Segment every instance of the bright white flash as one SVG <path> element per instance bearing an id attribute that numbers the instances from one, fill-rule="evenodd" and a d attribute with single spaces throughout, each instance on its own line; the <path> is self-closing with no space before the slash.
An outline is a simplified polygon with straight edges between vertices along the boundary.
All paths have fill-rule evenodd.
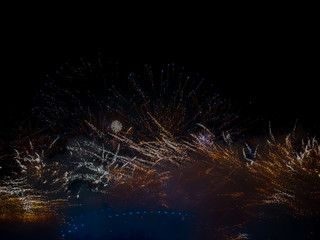
<path id="1" fill-rule="evenodd" d="M 122 130 L 122 126 L 121 122 L 120 122 L 117 120 L 113 121 L 111 124 L 111 128 L 114 133 L 117 133 L 121 131 Z"/>

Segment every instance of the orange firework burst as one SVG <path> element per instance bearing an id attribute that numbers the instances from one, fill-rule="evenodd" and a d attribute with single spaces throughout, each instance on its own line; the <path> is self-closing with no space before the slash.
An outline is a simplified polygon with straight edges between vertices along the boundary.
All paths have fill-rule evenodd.
<path id="1" fill-rule="evenodd" d="M 32 188 L 32 186 L 27 184 L 24 177 L 19 179 L 8 179 L 0 182 L 0 221 L 21 222 L 42 222 L 55 221 L 59 220 L 61 216 L 59 213 L 65 206 L 66 202 L 66 199 L 57 199 L 48 200 L 45 192 L 38 191 Z"/>
<path id="2" fill-rule="evenodd" d="M 235 234 L 232 229 L 240 229 L 268 212 L 272 208 L 280 209 L 279 213 L 294 216 L 319 216 L 320 190 L 320 146 L 315 138 L 298 139 L 293 133 L 280 140 L 275 138 L 270 133 L 271 140 L 263 140 L 259 142 L 252 140 L 241 142 L 237 137 L 241 130 L 233 126 L 236 117 L 227 101 L 223 100 L 216 94 L 208 95 L 202 79 L 191 77 L 182 72 L 178 72 L 173 64 L 156 76 L 148 65 L 144 74 L 140 75 L 131 74 L 124 84 L 114 80 L 108 83 L 103 72 L 94 73 L 97 69 L 90 65 L 86 65 L 72 72 L 73 78 L 80 79 L 83 86 L 73 92 L 50 83 L 48 87 L 52 94 L 43 93 L 40 107 L 35 108 L 34 113 L 41 119 L 35 121 L 40 130 L 21 128 L 16 141 L 12 142 L 13 153 L 12 157 L 18 170 L 10 177 L 0 182 L 0 220 L 39 221 L 46 221 L 56 215 L 56 210 L 63 205 L 68 205 L 71 200 L 80 201 L 87 197 L 87 190 L 94 192 L 111 206 L 121 209 L 135 207 L 147 209 L 166 208 L 179 209 L 194 213 L 197 217 L 196 229 L 201 233 L 199 239 L 204 239 L 208 236 L 219 239 L 245 239 L 249 237 L 246 233 Z M 106 86 L 100 99 L 94 94 L 80 95 L 91 77 L 103 80 Z M 70 72 L 65 72 L 65 78 L 70 78 Z"/>
<path id="3" fill-rule="evenodd" d="M 264 202 L 270 204 L 277 204 L 286 206 L 293 210 L 299 214 L 319 214 L 320 192 L 320 148 L 318 143 L 315 138 L 310 139 L 300 139 L 301 143 L 291 134 L 286 137 L 284 141 L 268 141 L 265 147 L 254 164 L 250 167 L 250 172 L 254 177 L 259 187 L 257 190 Z"/>
<path id="4" fill-rule="evenodd" d="M 238 130 L 230 128 L 232 124 L 238 116 L 231 109 L 231 104 L 224 99 L 220 98 L 218 94 L 208 93 L 208 89 L 204 85 L 205 80 L 198 77 L 191 77 L 184 73 L 177 70 L 174 64 L 169 64 L 166 70 L 161 70 L 160 76 L 155 76 L 150 67 L 146 65 L 145 73 L 140 75 L 131 73 L 129 79 L 131 84 L 124 91 L 115 87 L 110 88 L 110 93 L 114 96 L 112 100 L 114 106 L 108 105 L 110 111 L 132 127 L 133 132 L 132 137 L 137 140 L 148 141 L 158 136 L 159 132 L 159 125 L 169 133 L 180 139 L 189 136 L 189 134 L 196 131 L 196 122 L 205 123 L 214 129 L 217 135 L 227 131 L 231 134 L 237 134 Z"/>

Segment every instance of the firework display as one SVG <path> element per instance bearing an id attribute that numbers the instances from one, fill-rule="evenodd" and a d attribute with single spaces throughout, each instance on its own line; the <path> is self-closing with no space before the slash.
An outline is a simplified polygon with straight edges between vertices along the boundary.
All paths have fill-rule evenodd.
<path id="1" fill-rule="evenodd" d="M 243 129 L 237 115 L 228 101 L 221 98 L 203 85 L 204 79 L 189 76 L 172 64 L 156 73 L 146 64 L 144 75 L 130 74 L 122 78 L 121 73 L 112 71 L 99 61 L 97 65 L 85 63 L 79 68 L 67 66 L 59 71 L 55 77 L 50 78 L 38 95 L 37 104 L 32 110 L 31 125 L 25 121 L 14 132 L 14 140 L 10 142 L 11 148 L 10 162 L 15 170 L 0 180 L 0 221 L 35 222 L 45 222 L 55 219 L 61 227 L 54 239 L 88 239 L 86 232 L 95 232 L 94 236 L 122 237 L 129 240 L 136 228 L 141 228 L 155 239 L 165 239 L 154 226 L 164 221 L 178 226 L 171 239 L 256 239 L 259 234 L 252 229 L 255 221 L 273 217 L 272 212 L 276 210 L 278 215 L 287 215 L 289 220 L 304 217 L 319 218 L 320 188 L 320 146 L 315 137 L 298 137 L 295 130 L 285 137 L 274 137 L 270 127 L 268 136 L 257 139 L 243 136 Z M 127 231 L 121 235 L 117 225 L 125 224 Z M 101 235 L 91 222 L 96 222 L 105 233 Z M 87 87 L 90 81 L 94 81 L 93 88 Z M 85 211 L 94 205 L 96 210 Z M 134 224 L 137 219 L 145 221 Z M 170 225 L 161 223 L 166 228 Z M 107 223 L 108 229 L 102 226 Z"/>

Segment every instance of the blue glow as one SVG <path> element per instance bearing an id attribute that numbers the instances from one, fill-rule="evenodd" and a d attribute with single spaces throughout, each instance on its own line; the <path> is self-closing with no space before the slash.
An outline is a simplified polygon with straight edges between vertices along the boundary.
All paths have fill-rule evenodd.
<path id="1" fill-rule="evenodd" d="M 82 222 L 89 216 L 96 218 L 99 214 L 106 219 L 110 218 L 109 222 L 107 219 L 106 223 L 110 224 L 111 218 L 114 218 L 124 216 L 128 216 L 132 215 L 141 216 L 151 214 L 160 214 L 157 216 L 164 215 L 164 213 L 167 217 L 171 216 L 173 217 L 176 215 L 182 216 L 183 214 L 186 218 L 187 216 L 192 217 L 195 215 L 182 212 L 180 212 L 170 211 L 170 209 L 162 211 L 161 210 L 151 211 L 144 210 L 138 211 L 132 212 L 134 211 L 128 212 L 119 212 L 121 213 L 110 212 L 110 209 L 100 209 L 93 212 L 82 215 L 79 214 L 79 220 L 82 221 L 75 224 L 74 224 L 77 219 L 73 217 L 71 217 L 71 222 L 68 223 L 69 228 L 62 231 L 60 236 L 64 238 L 68 236 L 70 234 L 77 234 L 76 232 L 82 229 L 85 229 L 83 228 L 91 225 L 89 224 L 80 223 Z M 109 215 L 104 213 L 106 213 L 109 212 Z M 98 218 L 97 221 L 101 221 Z M 132 221 L 130 220 L 128 219 L 128 221 Z M 179 219 L 181 218 L 176 218 Z"/>

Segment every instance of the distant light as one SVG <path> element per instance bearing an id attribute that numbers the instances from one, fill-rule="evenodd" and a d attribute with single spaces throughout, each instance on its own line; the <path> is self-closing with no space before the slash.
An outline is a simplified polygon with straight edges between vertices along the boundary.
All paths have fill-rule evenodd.
<path id="1" fill-rule="evenodd" d="M 120 121 L 116 120 L 111 123 L 111 128 L 114 133 L 117 133 L 121 131 L 123 126 L 122 125 Z"/>

